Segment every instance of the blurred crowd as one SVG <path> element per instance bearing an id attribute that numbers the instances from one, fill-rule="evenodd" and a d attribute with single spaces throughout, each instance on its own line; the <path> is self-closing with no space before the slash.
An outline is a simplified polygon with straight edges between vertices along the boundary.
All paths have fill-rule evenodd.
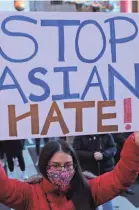
<path id="1" fill-rule="evenodd" d="M 83 171 L 87 171 L 90 172 L 96 176 L 97 176 L 112 170 L 113 169 L 120 158 L 120 154 L 124 144 L 127 138 L 130 134 L 131 133 L 116 133 L 114 134 L 108 134 L 90 135 L 71 137 L 59 137 L 64 139 L 69 142 L 68 143 L 72 144 L 76 152 Z M 25 159 L 23 155 L 23 151 L 25 148 L 25 141 L 27 140 L 6 140 L 4 141 L 0 141 L 0 158 L 3 166 L 3 168 L 5 164 L 7 164 L 9 171 L 9 176 L 10 178 L 14 178 L 14 172 L 15 166 L 19 166 L 22 173 L 21 174 L 21 179 L 26 180 L 28 177 L 26 172 L 26 168 Z M 37 168 L 41 147 L 41 138 L 36 138 L 38 139 L 34 139 L 35 143 L 35 150 L 37 158 L 37 163 L 36 161 L 35 165 Z M 43 139 L 44 143 L 44 146 L 48 142 L 53 140 L 57 141 L 56 140 L 60 138 L 45 138 Z M 132 194 L 133 192 L 129 190 L 128 193 Z"/>
<path id="2" fill-rule="evenodd" d="M 116 133 L 114 134 L 106 134 L 88 135 L 72 137 L 60 137 L 72 145 L 75 150 L 83 172 L 93 175 L 95 177 L 110 171 L 114 169 L 115 165 L 119 160 L 121 151 L 126 140 L 131 133 Z M 8 140 L 6 141 L 0 141 L 0 157 L 3 167 L 5 167 L 5 163 L 8 167 L 9 171 L 8 175 L 10 178 L 14 178 L 14 172 L 15 166 L 19 167 L 21 171 L 21 175 L 20 180 L 24 181 L 29 178 L 26 172 L 26 167 L 25 158 L 23 154 L 23 150 L 27 148 L 26 147 L 25 140 Z M 39 138 L 34 139 L 36 156 L 37 156 L 37 160 L 34 167 L 37 167 L 40 154 L 41 150 L 41 139 Z M 113 210 L 112 200 L 102 205 L 103 210 Z M 44 146 L 50 141 L 56 141 L 60 138 L 43 138 Z M 135 193 L 129 188 L 125 193 L 133 195 Z"/>

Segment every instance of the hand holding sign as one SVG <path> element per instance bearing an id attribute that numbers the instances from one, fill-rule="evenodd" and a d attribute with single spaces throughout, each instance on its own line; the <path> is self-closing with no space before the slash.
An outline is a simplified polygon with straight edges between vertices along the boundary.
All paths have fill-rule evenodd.
<path id="1" fill-rule="evenodd" d="M 135 132 L 135 141 L 138 146 L 139 146 L 139 131 L 137 132 Z"/>

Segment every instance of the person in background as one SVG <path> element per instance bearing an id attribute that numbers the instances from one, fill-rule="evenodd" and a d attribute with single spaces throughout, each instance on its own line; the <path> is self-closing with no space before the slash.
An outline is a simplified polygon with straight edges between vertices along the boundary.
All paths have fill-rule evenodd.
<path id="1" fill-rule="evenodd" d="M 35 165 L 38 166 L 38 164 L 40 153 L 40 148 L 41 138 L 35 138 L 34 141 L 35 139 L 35 143 L 36 147 L 34 148 L 36 148 L 37 160 Z M 43 139 L 44 141 L 44 145 L 49 142 L 49 138 L 45 138 Z"/>
<path id="2" fill-rule="evenodd" d="M 17 157 L 14 157 L 14 165 L 18 167 L 19 167 L 19 162 Z M 22 146 L 23 144 L 23 150 L 27 149 L 26 148 L 25 144 L 26 140 L 27 139 L 22 139 L 21 141 L 20 139 Z"/>
<path id="3" fill-rule="evenodd" d="M 74 141 L 73 146 L 76 151 L 78 157 L 83 171 L 87 171 L 92 173 L 96 176 L 98 176 L 105 173 L 110 171 L 113 170 L 113 169 L 115 165 L 114 157 L 117 151 L 113 136 L 110 134 L 104 134 L 100 135 L 93 135 L 81 136 L 75 137 Z M 103 204 L 103 210 L 113 210 L 112 201 L 106 202 L 108 203 Z"/>
<path id="4" fill-rule="evenodd" d="M 26 174 L 25 167 L 25 163 L 23 155 L 23 146 L 24 148 L 23 141 L 21 140 L 5 140 L 7 141 L 3 141 L 3 148 L 4 152 L 6 155 L 6 157 L 8 165 L 9 171 L 10 171 L 9 176 L 10 178 L 14 178 L 14 170 L 15 166 L 14 163 L 14 159 L 17 158 L 18 160 L 19 165 L 21 172 L 21 179 L 25 180 L 29 177 Z"/>
<path id="5" fill-rule="evenodd" d="M 5 164 L 4 157 L 3 143 L 1 140 L 0 143 L 0 159 L 2 163 L 3 168 Z"/>
<path id="6" fill-rule="evenodd" d="M 13 209 L 20 210 L 26 209 L 27 210 L 36 210 L 40 209 L 51 210 L 83 210 L 81 209 L 90 210 L 94 210 L 100 205 L 117 196 L 121 194 L 121 192 L 131 185 L 134 181 L 139 171 L 139 132 L 134 133 L 127 140 L 122 152 L 121 158 L 117 165 L 113 170 L 98 177 L 92 179 L 86 180 L 85 176 L 82 172 L 77 158 L 74 150 L 71 145 L 62 140 L 56 141 L 52 141 L 45 145 L 41 152 L 39 162 L 39 170 L 43 177 L 39 183 L 31 184 L 23 182 L 18 181 L 13 179 L 9 179 L 6 175 L 1 165 L 0 166 L 0 190 L 0 203 L 8 206 Z"/>
<path id="7" fill-rule="evenodd" d="M 132 132 L 128 132 L 126 133 L 116 133 L 112 134 L 114 138 L 117 148 L 117 152 L 116 153 L 115 158 L 116 164 L 120 159 L 120 155 L 125 142 L 128 137 L 131 133 Z"/>
<path id="8" fill-rule="evenodd" d="M 74 140 L 75 136 L 67 136 L 66 138 L 66 142 L 72 145 L 73 145 Z"/>

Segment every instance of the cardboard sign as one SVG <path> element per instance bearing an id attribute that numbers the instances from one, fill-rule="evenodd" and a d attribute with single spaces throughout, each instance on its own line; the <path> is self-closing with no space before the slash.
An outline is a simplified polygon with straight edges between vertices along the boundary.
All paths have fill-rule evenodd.
<path id="1" fill-rule="evenodd" d="M 49 137 L 82 135 L 99 133 L 120 132 L 138 130 L 139 128 L 138 118 L 139 96 L 139 34 L 138 30 L 139 24 L 139 14 L 75 13 L 54 13 L 36 12 L 20 13 L 1 12 L 0 17 L 1 21 L 0 44 L 0 117 L 0 139 L 21 139 L 31 137 Z"/>

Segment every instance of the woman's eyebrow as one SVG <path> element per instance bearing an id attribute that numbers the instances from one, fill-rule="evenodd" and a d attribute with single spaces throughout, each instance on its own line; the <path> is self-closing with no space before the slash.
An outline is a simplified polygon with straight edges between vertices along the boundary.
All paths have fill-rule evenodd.
<path id="1" fill-rule="evenodd" d="M 57 162 L 55 161 L 50 163 L 57 164 L 61 164 L 61 162 Z M 74 163 L 71 161 L 66 161 L 68 162 L 64 162 L 64 164 L 70 163 Z"/>

